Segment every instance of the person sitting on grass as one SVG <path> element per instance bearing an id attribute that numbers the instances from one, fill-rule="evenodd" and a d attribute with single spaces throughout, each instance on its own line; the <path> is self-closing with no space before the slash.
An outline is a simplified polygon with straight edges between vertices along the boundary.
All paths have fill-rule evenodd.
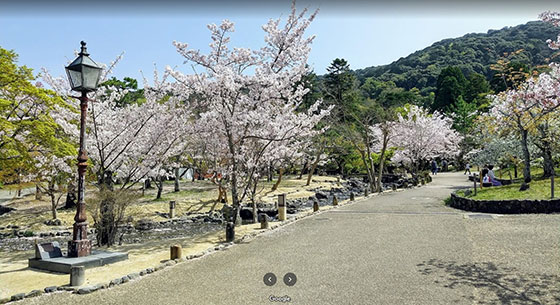
<path id="1" fill-rule="evenodd" d="M 488 175 L 493 186 L 500 186 L 502 185 L 500 181 L 497 180 L 493 171 L 493 165 L 489 165 L 488 168 Z"/>

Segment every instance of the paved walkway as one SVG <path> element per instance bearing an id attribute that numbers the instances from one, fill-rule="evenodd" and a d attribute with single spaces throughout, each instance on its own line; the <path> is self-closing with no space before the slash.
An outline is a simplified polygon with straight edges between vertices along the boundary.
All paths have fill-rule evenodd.
<path id="1" fill-rule="evenodd" d="M 558 226 L 560 215 L 529 215 L 495 216 L 491 218 L 470 218 L 467 213 L 443 206 L 442 201 L 454 189 L 468 185 L 465 176 L 457 173 L 436 175 L 433 183 L 422 188 L 386 194 L 304 219 L 259 237 L 249 243 L 241 244 L 198 260 L 177 265 L 136 281 L 83 296 L 60 293 L 24 300 L 26 304 L 275 304 L 269 301 L 270 296 L 289 296 L 294 304 L 560 304 L 560 234 Z M 283 275 L 292 271 L 297 277 L 296 285 L 290 287 L 283 284 Z M 277 283 L 270 287 L 263 284 L 263 277 L 268 271 L 277 275 Z"/>

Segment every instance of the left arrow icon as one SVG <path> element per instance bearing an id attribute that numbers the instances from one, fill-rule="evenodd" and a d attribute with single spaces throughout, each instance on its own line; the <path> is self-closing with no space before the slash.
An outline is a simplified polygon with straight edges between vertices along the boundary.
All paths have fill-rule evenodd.
<path id="1" fill-rule="evenodd" d="M 263 280 L 266 286 L 272 286 L 276 284 L 277 280 L 276 275 L 272 273 L 268 273 L 264 276 Z"/>

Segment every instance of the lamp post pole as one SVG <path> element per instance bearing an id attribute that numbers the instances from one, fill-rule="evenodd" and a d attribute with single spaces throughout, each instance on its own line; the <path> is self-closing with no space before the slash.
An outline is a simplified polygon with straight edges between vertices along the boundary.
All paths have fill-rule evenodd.
<path id="1" fill-rule="evenodd" d="M 91 242 L 87 236 L 88 223 L 85 208 L 85 173 L 87 169 L 87 163 L 88 159 L 85 142 L 86 134 L 86 118 L 88 103 L 87 93 L 96 90 L 99 81 L 102 68 L 91 59 L 87 51 L 85 42 L 81 40 L 81 51 L 76 59 L 65 68 L 69 79 L 72 90 L 82 92 L 79 98 L 81 111 L 79 148 L 78 157 L 78 202 L 76 214 L 74 218 L 75 222 L 73 225 L 73 236 L 72 240 L 68 242 L 68 257 L 80 257 L 90 255 L 92 246 Z"/>
<path id="2" fill-rule="evenodd" d="M 75 222 L 73 225 L 73 239 L 68 242 L 68 257 L 77 257 L 88 256 L 91 252 L 91 242 L 87 236 L 87 226 L 88 228 L 87 216 L 85 210 L 85 202 L 84 198 L 85 192 L 85 174 L 87 167 L 87 162 L 88 158 L 85 143 L 86 116 L 88 104 L 87 92 L 83 91 L 80 100 L 81 115 L 80 124 L 80 143 L 78 157 L 78 202 L 76 214 L 74 218 Z"/>

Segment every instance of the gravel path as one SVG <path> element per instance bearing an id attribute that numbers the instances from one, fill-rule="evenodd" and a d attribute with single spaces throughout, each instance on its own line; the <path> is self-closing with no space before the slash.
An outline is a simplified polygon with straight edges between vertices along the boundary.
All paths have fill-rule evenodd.
<path id="1" fill-rule="evenodd" d="M 262 235 L 249 243 L 243 243 L 203 258 L 174 266 L 136 281 L 83 296 L 65 293 L 58 293 L 24 300 L 24 304 L 270 304 L 270 296 L 288 296 L 294 304 L 560 304 L 560 233 L 558 229 L 560 215 L 496 215 L 491 218 L 471 218 L 468 213 L 443 206 L 442 201 L 453 190 L 470 184 L 462 174 L 445 173 L 436 175 L 433 183 L 425 187 L 373 197 L 358 203 L 316 215 Z M 263 277 L 268 271 L 277 275 L 277 283 L 270 287 L 263 284 Z M 284 284 L 283 276 L 292 271 L 297 277 L 296 285 L 289 287 Z"/>

